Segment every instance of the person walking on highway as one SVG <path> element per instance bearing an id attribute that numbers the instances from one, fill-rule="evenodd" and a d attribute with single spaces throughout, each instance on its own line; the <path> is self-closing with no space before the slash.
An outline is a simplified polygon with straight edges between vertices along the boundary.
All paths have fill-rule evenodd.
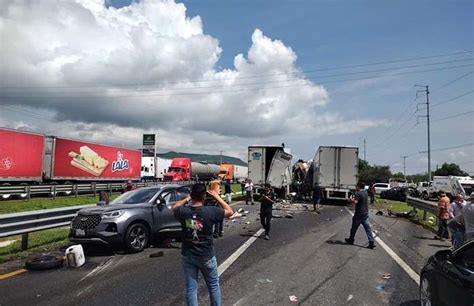
<path id="1" fill-rule="evenodd" d="M 461 222 L 464 227 L 465 231 L 465 242 L 470 242 L 468 241 L 474 240 L 474 191 L 470 196 L 470 203 L 467 203 L 463 208 L 462 213 L 462 217 Z"/>
<path id="2" fill-rule="evenodd" d="M 320 213 L 320 209 L 321 193 L 321 189 L 318 183 L 315 183 L 313 189 L 313 207 L 315 212 Z"/>
<path id="3" fill-rule="evenodd" d="M 444 240 L 449 238 L 447 223 L 449 219 L 449 213 L 450 201 L 445 192 L 441 191 L 439 192 L 438 209 L 438 229 L 437 234 L 434 239 Z"/>
<path id="4" fill-rule="evenodd" d="M 208 288 L 211 305 L 221 305 L 221 294 L 219 282 L 218 267 L 214 251 L 212 233 L 213 225 L 224 218 L 232 216 L 233 212 L 232 208 L 223 200 L 215 190 L 209 190 L 208 193 L 219 203 L 220 207 L 210 206 L 204 206 L 203 204 L 206 194 L 206 186 L 201 183 L 197 183 L 192 186 L 190 196 L 178 201 L 172 208 L 176 219 L 180 221 L 182 228 L 182 248 L 181 248 L 183 272 L 184 272 L 186 288 L 186 305 L 198 306 L 197 292 L 198 290 L 198 275 L 200 270 Z"/>
<path id="5" fill-rule="evenodd" d="M 229 179 L 227 179 L 224 184 L 224 189 L 226 202 L 229 204 L 231 203 L 232 195 L 232 191 L 231 184 Z"/>
<path id="6" fill-rule="evenodd" d="M 252 205 L 254 205 L 253 192 L 253 188 L 254 186 L 251 179 L 248 179 L 247 183 L 245 184 L 246 196 L 246 205 L 248 205 L 250 200 Z"/>
<path id="7" fill-rule="evenodd" d="M 368 194 L 370 198 L 370 204 L 374 204 L 375 200 L 375 187 L 373 182 L 369 185 L 368 190 Z"/>
<path id="8" fill-rule="evenodd" d="M 223 219 L 221 219 L 221 220 L 215 223 L 213 229 L 213 237 L 215 238 L 222 237 L 223 235 Z M 211 190 L 215 191 L 216 193 L 220 195 L 221 189 L 221 187 L 220 180 L 216 179 L 209 183 L 209 185 L 208 189 Z M 213 198 L 206 198 L 205 203 L 205 205 L 218 207 L 220 206 L 218 202 Z"/>
<path id="9" fill-rule="evenodd" d="M 355 211 L 354 215 L 352 219 L 352 224 L 350 232 L 350 237 L 345 239 L 346 243 L 350 245 L 354 244 L 355 235 L 359 226 L 362 224 L 366 232 L 367 237 L 369 242 L 367 248 L 371 249 L 375 248 L 374 237 L 369 223 L 368 200 L 368 195 L 365 189 L 364 191 L 365 184 L 359 182 L 356 187 L 355 197 L 350 200 L 353 205 L 355 205 Z"/>
<path id="10" fill-rule="evenodd" d="M 260 199 L 261 204 L 260 209 L 260 220 L 262 225 L 265 230 L 265 240 L 269 240 L 270 226 L 270 224 L 272 216 L 272 206 L 275 201 L 275 196 L 270 184 L 266 183 L 264 186 L 264 191 Z"/>
<path id="11" fill-rule="evenodd" d="M 466 204 L 463 195 L 457 194 L 455 200 L 448 210 L 450 220 L 448 223 L 448 227 L 450 234 L 451 232 L 453 248 L 458 249 L 464 242 L 464 228 L 461 221 L 463 208 Z"/>

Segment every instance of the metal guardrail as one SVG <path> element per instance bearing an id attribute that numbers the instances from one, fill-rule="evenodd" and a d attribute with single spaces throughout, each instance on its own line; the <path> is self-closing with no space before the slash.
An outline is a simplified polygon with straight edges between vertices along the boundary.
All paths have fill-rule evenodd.
<path id="1" fill-rule="evenodd" d="M 30 199 L 32 195 L 49 195 L 54 198 L 58 195 L 65 195 L 67 196 L 72 195 L 76 196 L 79 194 L 94 194 L 94 196 L 101 191 L 107 191 L 111 193 L 124 190 L 126 183 L 109 183 L 65 184 L 59 185 L 55 184 L 43 185 L 0 185 L 0 198 L 5 200 L 10 198 L 13 196 L 24 199 Z M 171 183 L 176 184 L 187 184 L 191 182 L 186 181 L 184 182 L 140 182 L 134 183 L 134 186 L 138 188 L 161 184 L 167 184 Z"/>
<path id="2" fill-rule="evenodd" d="M 409 196 L 407 196 L 406 201 L 408 205 L 413 207 L 415 209 L 419 209 L 423 210 L 423 220 L 426 220 L 426 213 L 429 212 L 435 215 L 439 214 L 438 213 L 438 208 L 437 203 L 428 201 L 413 197 Z"/>
<path id="3" fill-rule="evenodd" d="M 64 226 L 68 226 L 79 209 L 95 205 L 91 204 L 89 205 L 83 205 L 60 208 L 48 209 L 25 212 L 6 214 L 0 214 L 0 238 L 23 234 L 22 235 L 22 250 L 26 250 L 28 242 L 28 233 L 38 231 L 60 227 Z"/>

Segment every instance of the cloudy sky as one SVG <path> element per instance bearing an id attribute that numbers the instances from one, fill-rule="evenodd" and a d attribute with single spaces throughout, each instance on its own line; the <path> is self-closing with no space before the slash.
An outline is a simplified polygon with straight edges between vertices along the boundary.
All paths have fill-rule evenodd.
<path id="1" fill-rule="evenodd" d="M 414 84 L 430 85 L 432 162 L 433 168 L 444 162 L 456 162 L 474 175 L 474 103 L 474 29 L 473 25 L 474 1 L 296 1 L 204 0 L 179 2 L 159 0 L 57 0 L 25 1 L 5 0 L 0 3 L 0 126 L 139 148 L 142 133 L 157 133 L 159 152 L 171 150 L 231 155 L 246 160 L 247 145 L 286 143 L 297 158 L 311 159 L 319 145 L 359 145 L 363 157 L 363 139 L 367 144 L 366 158 L 370 163 L 390 165 L 393 171 L 403 171 L 402 155 L 406 155 L 407 174 L 426 171 L 426 131 L 425 106 L 426 98 Z"/>

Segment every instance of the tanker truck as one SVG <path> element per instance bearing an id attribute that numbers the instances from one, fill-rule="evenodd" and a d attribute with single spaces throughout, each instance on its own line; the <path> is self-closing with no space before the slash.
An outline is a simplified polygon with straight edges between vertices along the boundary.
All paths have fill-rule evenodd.
<path id="1" fill-rule="evenodd" d="M 163 180 L 168 182 L 185 181 L 195 180 L 198 181 L 206 181 L 211 179 L 219 174 L 220 170 L 219 166 L 215 164 L 209 164 L 206 162 L 194 162 L 189 158 L 174 158 L 172 161 L 170 166 L 164 176 Z"/>

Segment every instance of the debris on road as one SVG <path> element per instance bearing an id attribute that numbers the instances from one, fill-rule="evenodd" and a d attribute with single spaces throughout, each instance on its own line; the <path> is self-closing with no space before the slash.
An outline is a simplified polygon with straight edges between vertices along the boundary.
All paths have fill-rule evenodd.
<path id="1" fill-rule="evenodd" d="M 308 205 L 304 204 L 303 207 L 306 211 L 307 210 L 309 209 L 308 206 Z"/>
<path id="2" fill-rule="evenodd" d="M 273 218 L 283 218 L 283 216 L 281 215 L 272 215 Z"/>
<path id="3" fill-rule="evenodd" d="M 384 286 L 382 285 L 377 285 L 375 288 L 380 291 L 383 290 L 384 290 Z"/>
<path id="4" fill-rule="evenodd" d="M 250 221 L 246 221 L 245 224 L 247 224 L 247 225 L 251 223 Z"/>
<path id="5" fill-rule="evenodd" d="M 273 282 L 269 279 L 257 279 L 258 284 L 259 283 L 264 284 L 272 283 Z"/>
<path id="6" fill-rule="evenodd" d="M 285 216 L 285 218 L 290 218 L 290 219 L 294 218 L 294 215 L 290 213 L 287 213 Z"/>
<path id="7" fill-rule="evenodd" d="M 346 301 L 349 301 L 353 299 L 353 295 L 351 294 L 350 294 L 347 299 Z"/>
<path id="8" fill-rule="evenodd" d="M 408 218 L 412 217 L 416 215 L 416 212 L 413 210 L 412 210 L 408 212 L 396 213 L 391 212 L 393 211 L 388 210 L 388 214 L 389 216 L 393 216 L 401 218 Z"/>
<path id="9" fill-rule="evenodd" d="M 294 295 L 290 295 L 292 296 L 289 296 L 289 300 L 292 302 L 298 302 L 298 298 Z"/>
<path id="10" fill-rule="evenodd" d="M 236 212 L 230 217 L 229 218 L 229 219 L 233 219 L 242 217 L 242 214 L 237 211 L 238 212 Z"/>
<path id="11" fill-rule="evenodd" d="M 239 213 L 245 212 L 244 211 L 244 209 L 242 208 L 240 208 L 236 211 Z"/>
<path id="12" fill-rule="evenodd" d="M 160 252 L 153 253 L 148 256 L 151 258 L 161 257 L 164 256 L 164 252 L 162 251 L 158 251 Z"/>
<path id="13" fill-rule="evenodd" d="M 382 277 L 383 279 L 390 280 L 391 278 L 391 274 L 389 273 L 384 273 Z"/>
<path id="14" fill-rule="evenodd" d="M 51 269 L 55 268 L 60 267 L 63 265 L 63 260 L 64 260 L 62 256 L 47 254 L 42 254 L 35 256 L 25 262 L 25 268 L 28 270 L 42 270 Z"/>
<path id="15" fill-rule="evenodd" d="M 380 211 L 380 210 L 376 212 L 376 215 L 382 216 L 383 215 L 383 211 Z"/>
<path id="16" fill-rule="evenodd" d="M 327 218 L 326 221 L 332 221 L 332 219 L 331 218 Z"/>

